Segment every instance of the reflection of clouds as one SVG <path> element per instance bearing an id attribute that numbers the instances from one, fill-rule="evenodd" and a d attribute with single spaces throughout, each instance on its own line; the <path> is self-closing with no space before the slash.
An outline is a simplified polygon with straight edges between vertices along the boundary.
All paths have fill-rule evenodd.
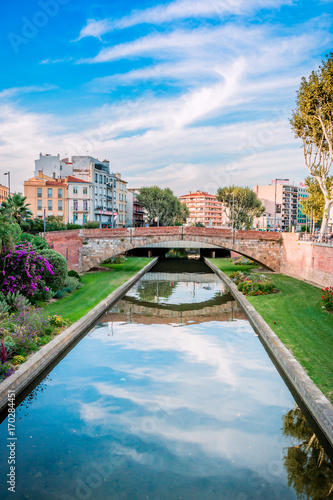
<path id="1" fill-rule="evenodd" d="M 94 345 L 98 354 L 103 350 L 103 358 L 99 357 L 96 369 L 111 369 L 110 383 L 104 378 L 91 380 L 89 384 L 97 395 L 94 403 L 81 405 L 80 414 L 86 426 L 83 432 L 94 437 L 97 425 L 103 435 L 128 433 L 136 436 L 144 443 L 158 443 L 180 460 L 189 453 L 202 457 L 202 463 L 213 458 L 227 460 L 236 467 L 247 467 L 254 471 L 262 462 L 262 457 L 267 455 L 270 461 L 280 460 L 281 454 L 279 415 L 292 404 L 292 399 L 267 355 L 249 324 L 243 320 L 229 323 L 210 322 L 203 325 L 189 325 L 178 330 L 169 325 L 114 324 L 115 337 L 110 337 L 108 326 L 95 330 L 89 341 L 88 351 L 92 351 Z M 146 459 L 140 455 L 138 462 Z M 136 460 L 134 453 L 132 459 Z"/>

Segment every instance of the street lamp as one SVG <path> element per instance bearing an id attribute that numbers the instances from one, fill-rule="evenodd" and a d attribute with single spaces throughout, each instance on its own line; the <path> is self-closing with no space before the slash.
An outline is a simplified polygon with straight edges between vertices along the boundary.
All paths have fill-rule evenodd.
<path id="1" fill-rule="evenodd" d="M 6 172 L 5 171 L 4 175 L 8 175 L 8 192 L 10 197 L 10 171 Z"/>

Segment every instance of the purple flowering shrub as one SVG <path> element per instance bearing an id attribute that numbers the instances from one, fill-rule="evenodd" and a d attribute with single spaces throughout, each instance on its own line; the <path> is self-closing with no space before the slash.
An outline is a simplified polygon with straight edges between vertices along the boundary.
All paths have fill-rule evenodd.
<path id="1" fill-rule="evenodd" d="M 4 294 L 20 292 L 23 295 L 29 298 L 39 293 L 43 292 L 48 293 L 49 289 L 45 284 L 45 274 L 50 275 L 54 274 L 53 269 L 47 259 L 37 253 L 29 243 L 18 245 L 0 259 L 0 289 Z"/>

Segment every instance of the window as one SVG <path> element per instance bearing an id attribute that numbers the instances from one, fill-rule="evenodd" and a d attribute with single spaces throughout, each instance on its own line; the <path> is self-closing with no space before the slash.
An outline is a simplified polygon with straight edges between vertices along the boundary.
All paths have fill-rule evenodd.
<path id="1" fill-rule="evenodd" d="M 73 186 L 73 194 L 78 194 L 78 187 L 77 186 Z"/>
<path id="2" fill-rule="evenodd" d="M 99 174 L 95 173 L 95 183 L 99 182 L 98 181 L 98 175 Z"/>
<path id="3" fill-rule="evenodd" d="M 38 198 L 37 203 L 37 210 L 40 210 L 38 211 L 42 210 L 42 200 L 39 200 Z"/>
<path id="4" fill-rule="evenodd" d="M 41 199 L 42 195 L 42 188 L 37 188 L 37 197 L 40 197 Z"/>
<path id="5" fill-rule="evenodd" d="M 48 211 L 52 211 L 52 200 L 48 200 Z"/>
<path id="6" fill-rule="evenodd" d="M 104 183 L 105 185 L 107 181 L 106 180 L 106 176 L 104 176 Z"/>
<path id="7" fill-rule="evenodd" d="M 99 183 L 102 183 L 103 182 L 102 177 L 102 175 L 99 175 Z"/>
<path id="8" fill-rule="evenodd" d="M 63 209 L 63 202 L 62 200 L 58 200 L 58 211 L 62 211 Z"/>
<path id="9" fill-rule="evenodd" d="M 98 194 L 98 189 L 95 185 L 95 196 L 99 195 Z"/>
<path id="10" fill-rule="evenodd" d="M 58 189 L 58 198 L 63 198 L 63 189 Z"/>
<path id="11" fill-rule="evenodd" d="M 76 200 L 74 200 L 74 210 L 78 210 L 78 201 Z"/>
<path id="12" fill-rule="evenodd" d="M 87 201 L 83 201 L 83 208 L 84 210 L 88 210 L 88 202 Z"/>
<path id="13" fill-rule="evenodd" d="M 87 187 L 84 187 L 83 190 L 83 194 L 87 194 Z"/>
<path id="14" fill-rule="evenodd" d="M 52 198 L 53 196 L 52 192 L 52 188 L 48 188 L 47 192 L 48 190 L 48 198 Z"/>

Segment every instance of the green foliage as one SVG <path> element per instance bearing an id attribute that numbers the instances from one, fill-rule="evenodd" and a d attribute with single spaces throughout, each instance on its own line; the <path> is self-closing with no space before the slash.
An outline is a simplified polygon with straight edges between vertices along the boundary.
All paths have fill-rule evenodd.
<path id="1" fill-rule="evenodd" d="M 8 304 L 5 299 L 0 298 L 0 315 L 2 315 L 9 311 L 10 310 L 10 306 Z"/>
<path id="2" fill-rule="evenodd" d="M 231 186 L 229 187 L 219 188 L 217 192 L 217 199 L 225 204 L 225 206 L 229 208 L 229 217 L 233 222 L 234 228 L 239 229 L 250 229 L 253 224 L 253 217 L 259 217 L 265 210 L 265 208 L 252 189 L 248 187 L 243 187 Z"/>
<path id="3" fill-rule="evenodd" d="M 66 291 L 64 289 L 60 289 L 55 292 L 54 297 L 56 299 L 60 299 L 66 296 L 67 295 L 68 295 Z"/>
<path id="4" fill-rule="evenodd" d="M 33 215 L 28 206 L 31 206 L 25 202 L 26 198 L 22 196 L 22 195 L 18 193 L 14 193 L 13 195 L 9 195 L 7 199 L 3 201 L 0 207 L 0 211 L 6 218 L 13 219 L 19 224 L 24 220 L 29 218 Z"/>
<path id="5" fill-rule="evenodd" d="M 311 215 L 311 207 L 312 209 L 312 215 L 315 222 L 319 222 L 322 220 L 324 211 L 325 203 L 325 198 L 318 181 L 316 178 L 308 176 L 305 180 L 305 184 L 307 188 L 307 192 L 309 193 L 309 197 L 301 200 L 301 212 L 305 215 L 310 219 Z M 333 176 L 329 176 L 325 181 L 326 188 L 330 192 L 333 187 Z"/>
<path id="6" fill-rule="evenodd" d="M 45 273 L 45 280 L 46 284 L 51 290 L 56 291 L 64 287 L 66 278 L 68 274 L 68 267 L 67 263 L 66 258 L 54 250 L 50 249 L 46 249 L 39 252 L 41 256 L 42 256 L 52 265 L 54 274 L 50 275 L 49 273 Z"/>
<path id="7" fill-rule="evenodd" d="M 278 292 L 279 291 L 274 282 L 271 281 L 266 275 L 262 274 L 253 273 L 249 274 L 238 271 L 230 274 L 230 278 L 237 286 L 238 290 L 242 292 L 245 295 L 255 296 L 258 295 L 265 295 Z"/>
<path id="8" fill-rule="evenodd" d="M 96 221 L 89 221 L 91 222 L 87 222 L 83 224 L 83 227 L 86 229 L 91 229 L 98 228 L 100 227 L 100 223 Z"/>
<path id="9" fill-rule="evenodd" d="M 327 181 L 330 169 L 333 159 L 333 122 L 332 118 L 333 102 L 333 53 L 331 53 L 322 64 L 317 71 L 313 71 L 307 80 L 304 76 L 297 93 L 296 104 L 296 108 L 293 112 L 290 122 L 296 137 L 301 138 L 303 143 L 305 163 L 310 173 L 318 182 L 325 201 L 323 212 L 321 232 L 322 234 L 326 231 L 328 222 L 330 207 L 333 200 L 331 190 L 327 188 Z"/>
<path id="10" fill-rule="evenodd" d="M 67 230 L 80 229 L 83 227 L 79 224 L 71 223 L 67 223 L 65 229 Z"/>
<path id="11" fill-rule="evenodd" d="M 31 304 L 28 298 L 24 296 L 19 292 L 9 292 L 5 297 L 1 292 L 0 299 L 5 300 L 9 307 L 11 311 L 17 311 L 24 307 L 25 307 Z"/>
<path id="12" fill-rule="evenodd" d="M 74 270 L 70 270 L 69 272 L 68 270 L 68 276 L 76 278 L 79 282 L 81 282 L 81 278 L 79 274 Z"/>
<path id="13" fill-rule="evenodd" d="M 76 290 L 82 286 L 80 282 L 77 278 L 69 276 L 67 276 L 65 283 L 65 288 L 67 292 L 69 288 L 69 293 L 70 293 L 75 290 Z"/>
<path id="14" fill-rule="evenodd" d="M 328 311 L 333 312 L 333 287 L 327 287 L 324 289 L 322 289 L 323 294 L 322 297 L 323 307 Z"/>
<path id="15" fill-rule="evenodd" d="M 169 226 L 173 225 L 175 221 L 180 222 L 185 222 L 187 217 L 189 216 L 189 211 L 187 206 L 179 201 L 178 199 L 169 188 L 162 189 L 157 186 L 145 187 L 141 188 L 140 192 L 137 196 L 137 199 L 141 206 L 147 210 L 147 219 L 149 224 L 158 219 L 160 225 Z"/>
<path id="16" fill-rule="evenodd" d="M 13 235 L 11 231 L 11 225 L 7 218 L 4 215 L 0 213 L 0 255 L 4 252 L 10 250 L 14 248 L 14 240 Z"/>

